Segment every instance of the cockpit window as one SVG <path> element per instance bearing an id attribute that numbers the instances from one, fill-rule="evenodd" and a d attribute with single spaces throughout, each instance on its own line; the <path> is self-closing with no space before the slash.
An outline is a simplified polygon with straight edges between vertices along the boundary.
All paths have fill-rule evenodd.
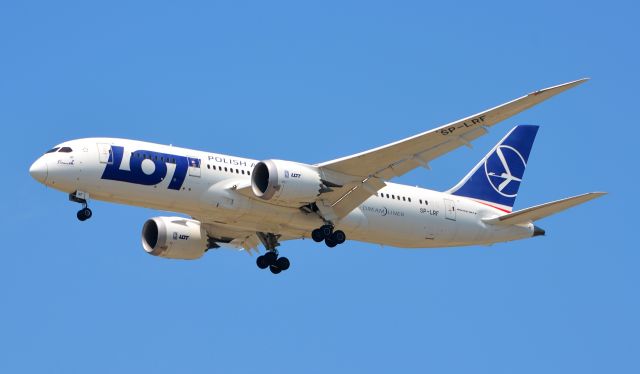
<path id="1" fill-rule="evenodd" d="M 52 153 L 53 153 L 59 150 L 60 148 L 61 147 L 56 147 L 54 148 L 53 148 L 49 150 L 46 152 L 45 153 L 45 154 Z"/>
<path id="2" fill-rule="evenodd" d="M 67 153 L 71 153 L 72 151 L 73 150 L 69 147 L 64 147 L 60 148 L 58 152 Z"/>

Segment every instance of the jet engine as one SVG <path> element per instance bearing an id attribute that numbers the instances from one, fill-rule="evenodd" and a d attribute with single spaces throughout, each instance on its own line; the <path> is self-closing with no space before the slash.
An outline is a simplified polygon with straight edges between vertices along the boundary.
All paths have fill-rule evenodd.
<path id="1" fill-rule="evenodd" d="M 208 248 L 208 238 L 199 221 L 194 220 L 181 217 L 155 217 L 146 221 L 142 230 L 142 244 L 145 251 L 152 255 L 166 258 L 177 259 L 197 259 L 201 257 Z"/>
<path id="2" fill-rule="evenodd" d="M 253 193 L 258 197 L 265 200 L 275 200 L 287 203 L 307 203 L 314 202 L 321 193 L 332 191 L 322 179 L 320 170 L 315 166 L 280 160 L 265 160 L 257 163 L 252 171 L 251 182 Z"/>

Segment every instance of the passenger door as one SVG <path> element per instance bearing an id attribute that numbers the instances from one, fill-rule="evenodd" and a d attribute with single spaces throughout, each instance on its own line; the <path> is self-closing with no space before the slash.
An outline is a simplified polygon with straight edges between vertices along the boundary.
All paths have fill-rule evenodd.
<path id="1" fill-rule="evenodd" d="M 112 164 L 113 162 L 112 154 L 111 145 L 106 143 L 97 143 L 99 158 L 99 162 L 105 164 Z"/>
<path id="2" fill-rule="evenodd" d="M 449 199 L 444 199 L 445 207 L 445 218 L 454 221 L 456 220 L 456 212 L 455 203 L 453 200 Z"/>
<path id="3" fill-rule="evenodd" d="M 189 176 L 196 177 L 200 177 L 201 175 L 201 163 L 199 158 L 196 158 L 188 157 L 188 161 L 189 165 L 188 170 Z"/>

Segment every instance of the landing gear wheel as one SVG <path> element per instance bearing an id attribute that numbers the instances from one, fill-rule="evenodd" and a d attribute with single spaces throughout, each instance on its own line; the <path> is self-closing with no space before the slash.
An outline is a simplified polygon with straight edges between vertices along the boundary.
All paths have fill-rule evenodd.
<path id="1" fill-rule="evenodd" d="M 89 208 L 85 207 L 77 212 L 77 216 L 78 220 L 83 221 L 87 220 L 87 219 L 91 218 L 92 214 L 92 212 Z"/>
<path id="2" fill-rule="evenodd" d="M 278 257 L 276 252 L 272 251 L 269 251 L 262 256 L 263 257 L 265 262 L 268 266 L 273 265 L 276 263 L 277 257 Z"/>
<path id="3" fill-rule="evenodd" d="M 311 234 L 312 239 L 316 242 L 321 242 L 325 239 L 325 235 L 322 229 L 314 229 Z"/>
<path id="4" fill-rule="evenodd" d="M 328 246 L 326 247 L 332 248 L 338 245 L 338 243 L 331 237 L 329 237 L 325 239 L 325 244 Z"/>
<path id="5" fill-rule="evenodd" d="M 256 261 L 257 266 L 261 269 L 265 269 L 270 266 L 269 265 L 267 262 L 264 255 L 263 257 L 262 255 L 258 257 Z"/>
<path id="6" fill-rule="evenodd" d="M 341 244 L 345 242 L 346 241 L 346 237 L 345 233 L 341 230 L 338 230 L 334 232 L 331 237 L 333 241 L 334 241 L 338 244 Z"/>
<path id="7" fill-rule="evenodd" d="M 290 265 L 290 261 L 285 257 L 281 257 L 276 260 L 275 266 L 281 270 L 282 271 L 289 269 Z"/>
<path id="8" fill-rule="evenodd" d="M 257 265 L 260 269 L 264 269 L 268 268 L 274 274 L 278 274 L 290 268 L 290 261 L 285 257 L 278 257 L 278 254 L 274 251 L 268 251 L 263 255 L 259 256 L 256 260 Z"/>
<path id="9" fill-rule="evenodd" d="M 322 232 L 325 239 L 330 237 L 333 232 L 333 227 L 330 225 L 325 225 L 320 228 L 320 229 Z"/>

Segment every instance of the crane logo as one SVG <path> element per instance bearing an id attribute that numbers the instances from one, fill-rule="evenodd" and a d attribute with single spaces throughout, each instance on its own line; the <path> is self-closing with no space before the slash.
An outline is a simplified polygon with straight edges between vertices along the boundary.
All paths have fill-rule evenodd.
<path id="1" fill-rule="evenodd" d="M 506 145 L 499 145 L 496 149 L 485 161 L 484 165 L 485 169 L 485 173 L 489 182 L 495 191 L 501 195 L 507 197 L 515 197 L 522 179 L 526 165 L 524 157 L 513 147 Z"/>

